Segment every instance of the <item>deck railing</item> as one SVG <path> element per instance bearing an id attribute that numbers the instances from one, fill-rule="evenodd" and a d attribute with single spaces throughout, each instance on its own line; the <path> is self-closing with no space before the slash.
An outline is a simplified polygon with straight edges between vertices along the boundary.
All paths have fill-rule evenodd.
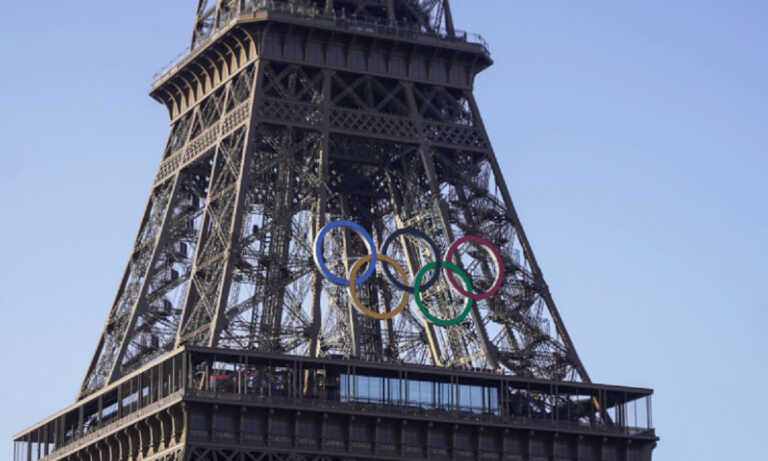
<path id="1" fill-rule="evenodd" d="M 153 76 L 153 82 L 160 80 L 164 77 L 190 54 L 206 45 L 216 36 L 218 31 L 224 30 L 237 22 L 245 19 L 252 18 L 261 13 L 266 12 L 283 14 L 305 19 L 322 21 L 339 29 L 356 32 L 373 33 L 409 40 L 429 39 L 430 38 L 456 42 L 480 44 L 486 55 L 490 56 L 490 50 L 488 44 L 481 35 L 456 29 L 452 35 L 445 28 L 435 29 L 428 29 L 410 24 L 376 22 L 360 17 L 347 16 L 334 11 L 329 12 L 313 7 L 307 7 L 290 3 L 276 2 L 272 0 L 256 0 L 251 2 L 239 12 L 220 18 L 218 24 L 213 24 L 207 34 L 198 38 L 190 49 L 182 51 L 170 62 Z"/>

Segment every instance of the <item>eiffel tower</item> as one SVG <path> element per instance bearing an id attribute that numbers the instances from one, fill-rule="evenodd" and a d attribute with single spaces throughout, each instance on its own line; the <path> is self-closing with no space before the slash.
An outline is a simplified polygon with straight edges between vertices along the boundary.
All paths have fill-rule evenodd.
<path id="1" fill-rule="evenodd" d="M 483 38 L 455 29 L 449 0 L 198 0 L 190 49 L 156 78 L 150 94 L 169 111 L 170 133 L 123 277 L 75 404 L 15 437 L 14 460 L 335 460 L 393 459 L 649 461 L 657 439 L 651 423 L 651 390 L 593 384 L 565 327 L 519 219 L 473 95 L 474 77 L 493 63 Z M 374 314 L 388 314 L 423 268 L 467 235 L 482 237 L 496 252 L 490 256 L 469 241 L 447 261 L 460 266 L 473 293 L 494 293 L 467 304 L 438 269 L 424 272 L 433 283 L 420 296 L 436 318 L 456 318 L 466 304 L 465 317 L 449 325 L 437 324 L 410 305 L 384 321 L 359 312 L 361 304 Z M 369 280 L 357 286 L 356 300 L 341 283 L 330 283 L 317 264 L 318 257 L 332 274 L 348 275 L 359 258 L 385 250 L 409 281 L 389 283 L 382 264 L 368 263 Z M 356 222 L 373 244 L 342 227 L 326 227 L 339 222 Z"/>

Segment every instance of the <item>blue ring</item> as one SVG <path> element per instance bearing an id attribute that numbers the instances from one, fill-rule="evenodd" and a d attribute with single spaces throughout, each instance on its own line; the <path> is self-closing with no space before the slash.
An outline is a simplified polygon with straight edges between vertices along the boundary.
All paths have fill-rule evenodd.
<path id="1" fill-rule="evenodd" d="M 339 227 L 346 227 L 355 231 L 366 243 L 371 254 L 371 260 L 365 273 L 355 280 L 356 285 L 364 283 L 375 273 L 375 267 L 377 263 L 376 247 L 373 239 L 366 229 L 356 223 L 346 220 L 337 220 L 326 225 L 318 234 L 314 243 L 315 251 L 313 257 L 316 265 L 323 275 L 334 284 L 345 287 L 350 287 L 349 281 L 334 274 L 326 267 L 323 257 L 323 247 L 325 237 L 330 230 Z"/>

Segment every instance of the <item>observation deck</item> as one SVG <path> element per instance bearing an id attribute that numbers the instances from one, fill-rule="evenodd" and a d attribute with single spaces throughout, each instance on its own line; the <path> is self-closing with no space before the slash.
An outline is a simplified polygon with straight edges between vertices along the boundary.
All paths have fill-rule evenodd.
<path id="1" fill-rule="evenodd" d="M 233 446 L 240 450 L 271 450 L 310 453 L 320 451 L 358 459 L 465 459 L 469 460 L 546 459 L 547 453 L 560 453 L 559 459 L 577 459 L 581 461 L 648 460 L 656 438 L 651 415 L 652 390 L 617 386 L 549 381 L 433 367 L 370 363 L 335 357 L 317 359 L 206 348 L 183 348 L 14 436 L 14 461 L 76 459 L 77 453 L 117 450 L 137 457 L 120 459 L 151 459 L 176 446 Z M 147 430 L 131 435 L 137 425 Z"/>
<path id="2" fill-rule="evenodd" d="M 478 53 L 482 56 L 485 68 L 492 63 L 489 45 L 481 35 L 454 29 L 448 30 L 444 27 L 432 28 L 421 25 L 395 21 L 391 22 L 369 17 L 347 16 L 343 9 L 326 10 L 317 6 L 304 6 L 285 1 L 265 0 L 251 0 L 238 11 L 217 19 L 206 27 L 204 33 L 197 36 L 190 48 L 183 51 L 153 76 L 153 90 L 159 87 L 174 73 L 193 60 L 198 53 L 237 26 L 249 23 L 271 21 L 349 34 L 395 41 L 415 45 L 430 46 L 451 50 Z"/>

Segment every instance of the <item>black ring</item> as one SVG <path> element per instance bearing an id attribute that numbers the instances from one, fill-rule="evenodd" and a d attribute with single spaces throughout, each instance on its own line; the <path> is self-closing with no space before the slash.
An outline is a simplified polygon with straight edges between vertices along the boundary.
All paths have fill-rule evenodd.
<path id="1" fill-rule="evenodd" d="M 389 247 L 395 239 L 403 235 L 407 235 L 424 241 L 429 245 L 438 268 L 440 267 L 441 258 L 441 254 L 437 245 L 428 235 L 412 227 L 408 227 L 396 231 L 390 235 L 384 242 L 381 248 L 381 254 L 386 255 Z M 396 277 L 392 273 L 388 264 L 383 264 L 384 273 L 389 281 L 401 290 L 414 294 L 414 287 L 405 285 Z M 430 288 L 439 280 L 440 274 L 440 270 L 436 269 L 430 279 L 420 287 L 422 291 Z"/>

